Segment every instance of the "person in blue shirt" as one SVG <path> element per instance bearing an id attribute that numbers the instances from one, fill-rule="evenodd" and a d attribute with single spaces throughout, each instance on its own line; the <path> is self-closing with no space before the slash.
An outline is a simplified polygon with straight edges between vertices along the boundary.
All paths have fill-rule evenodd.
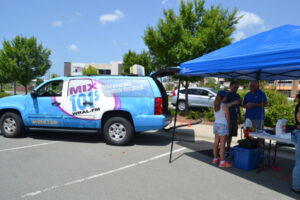
<path id="1" fill-rule="evenodd" d="M 257 81 L 255 81 L 255 80 L 251 82 L 250 87 L 250 92 L 247 93 L 244 98 L 243 105 L 246 108 L 245 119 L 249 118 L 252 122 L 252 124 L 255 130 L 263 130 L 264 128 L 265 113 L 265 109 L 264 109 L 268 104 L 267 98 L 264 92 L 259 89 L 259 85 Z"/>

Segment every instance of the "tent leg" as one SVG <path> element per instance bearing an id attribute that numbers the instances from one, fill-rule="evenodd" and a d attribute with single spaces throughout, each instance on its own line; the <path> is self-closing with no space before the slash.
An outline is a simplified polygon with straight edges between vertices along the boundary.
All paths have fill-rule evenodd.
<path id="1" fill-rule="evenodd" d="M 172 160 L 172 156 L 173 146 L 174 140 L 176 128 L 177 115 L 178 111 L 178 106 L 179 94 L 181 81 L 181 77 L 179 77 L 179 82 L 177 94 L 176 107 L 174 122 L 173 132 L 172 135 L 172 139 L 170 153 L 169 162 L 170 164 Z"/>

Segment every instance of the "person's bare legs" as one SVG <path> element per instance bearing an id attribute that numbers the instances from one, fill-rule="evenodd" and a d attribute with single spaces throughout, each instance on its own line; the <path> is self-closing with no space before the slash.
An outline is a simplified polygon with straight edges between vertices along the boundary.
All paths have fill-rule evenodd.
<path id="1" fill-rule="evenodd" d="M 215 135 L 215 139 L 213 147 L 213 154 L 214 158 L 217 158 L 218 156 L 218 150 L 220 139 L 220 135 L 219 137 L 216 133 Z"/>
<path id="2" fill-rule="evenodd" d="M 225 145 L 227 138 L 226 134 L 225 136 L 220 136 L 220 160 L 223 161 L 225 160 L 225 154 L 224 156 L 225 152 Z"/>

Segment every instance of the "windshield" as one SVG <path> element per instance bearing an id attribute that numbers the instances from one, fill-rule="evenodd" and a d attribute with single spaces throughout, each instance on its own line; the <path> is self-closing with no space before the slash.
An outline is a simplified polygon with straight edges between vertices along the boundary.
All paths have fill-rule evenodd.
<path id="1" fill-rule="evenodd" d="M 216 94 L 217 94 L 217 91 L 211 88 L 209 90 Z"/>

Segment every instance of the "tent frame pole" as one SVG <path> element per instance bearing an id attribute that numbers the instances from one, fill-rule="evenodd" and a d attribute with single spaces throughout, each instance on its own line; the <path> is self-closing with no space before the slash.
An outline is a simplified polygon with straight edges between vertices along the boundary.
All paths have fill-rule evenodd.
<path id="1" fill-rule="evenodd" d="M 178 103 L 180 90 L 181 80 L 181 76 L 179 76 L 179 81 L 177 93 L 176 108 L 174 122 L 174 126 L 173 128 L 172 139 L 170 152 L 169 163 L 173 162 L 172 161 L 172 156 L 173 146 L 175 134 L 176 128 L 177 115 L 178 111 Z"/>

